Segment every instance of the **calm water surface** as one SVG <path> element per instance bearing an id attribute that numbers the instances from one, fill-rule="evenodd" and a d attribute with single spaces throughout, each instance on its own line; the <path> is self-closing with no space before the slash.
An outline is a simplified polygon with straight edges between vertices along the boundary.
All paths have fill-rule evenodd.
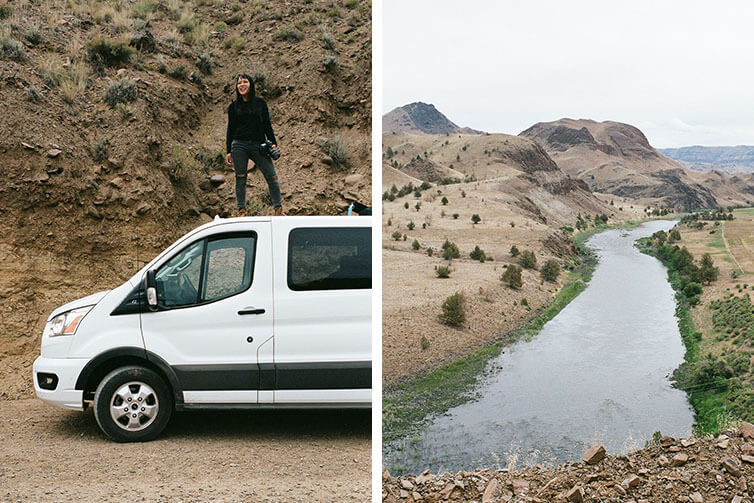
<path id="1" fill-rule="evenodd" d="M 385 464 L 396 474 L 411 472 L 418 473 L 428 468 L 435 472 L 467 470 L 479 467 L 504 467 L 510 465 L 553 464 L 580 458 L 586 448 L 601 442 L 610 454 L 642 447 L 655 430 L 671 436 L 689 436 L 694 415 L 685 393 L 670 386 L 669 374 L 683 361 L 684 350 L 677 326 L 674 294 L 666 278 L 666 269 L 656 259 L 640 253 L 633 245 L 636 239 L 650 235 L 660 229 L 669 230 L 676 222 L 652 221 L 631 231 L 613 230 L 594 235 L 587 244 L 598 253 L 600 262 L 588 287 L 552 320 L 532 341 L 517 343 L 507 348 L 491 365 L 495 369 L 481 383 L 478 400 L 456 407 L 434 421 L 419 437 L 401 440 L 385 447 Z"/>

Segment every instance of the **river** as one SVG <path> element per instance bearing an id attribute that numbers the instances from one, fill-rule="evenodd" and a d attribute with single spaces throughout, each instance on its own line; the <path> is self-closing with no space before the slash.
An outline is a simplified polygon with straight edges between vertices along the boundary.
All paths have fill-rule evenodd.
<path id="1" fill-rule="evenodd" d="M 603 444 L 609 453 L 625 452 L 643 447 L 656 430 L 675 437 L 691 435 L 693 411 L 684 392 L 671 387 L 670 374 L 683 360 L 684 349 L 677 325 L 674 293 L 667 280 L 667 271 L 659 261 L 638 251 L 633 245 L 636 239 L 650 235 L 658 230 L 669 230 L 676 222 L 652 220 L 632 230 L 609 230 L 593 236 L 586 244 L 599 255 L 599 264 L 587 288 L 542 329 L 531 341 L 522 341 L 505 348 L 502 354 L 491 363 L 477 390 L 478 399 L 454 408 L 436 419 L 418 436 L 402 439 L 385 447 L 385 463 L 393 474 L 418 473 L 428 468 L 433 472 L 468 470 L 480 467 L 497 468 L 538 464 L 549 465 L 578 460 L 587 448 L 597 443 Z"/>

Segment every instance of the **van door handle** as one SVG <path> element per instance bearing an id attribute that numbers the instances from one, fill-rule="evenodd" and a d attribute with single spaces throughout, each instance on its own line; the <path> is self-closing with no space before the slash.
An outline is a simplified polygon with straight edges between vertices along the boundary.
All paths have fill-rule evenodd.
<path id="1" fill-rule="evenodd" d="M 263 314 L 265 313 L 265 309 L 261 308 L 255 308 L 250 306 L 250 307 L 243 308 L 242 310 L 238 311 L 239 316 L 240 315 L 256 315 Z"/>

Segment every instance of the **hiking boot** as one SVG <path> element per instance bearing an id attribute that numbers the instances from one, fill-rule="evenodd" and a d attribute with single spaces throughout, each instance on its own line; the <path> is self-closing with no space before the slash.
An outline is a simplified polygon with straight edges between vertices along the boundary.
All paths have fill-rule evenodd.
<path id="1" fill-rule="evenodd" d="M 274 211 L 274 216 L 283 216 L 285 215 L 283 211 L 282 206 L 278 206 L 280 207 L 276 207 Z"/>
<path id="2" fill-rule="evenodd" d="M 239 217 L 245 217 L 247 216 L 247 212 L 246 208 L 242 208 L 238 210 L 238 214 L 236 215 Z"/>

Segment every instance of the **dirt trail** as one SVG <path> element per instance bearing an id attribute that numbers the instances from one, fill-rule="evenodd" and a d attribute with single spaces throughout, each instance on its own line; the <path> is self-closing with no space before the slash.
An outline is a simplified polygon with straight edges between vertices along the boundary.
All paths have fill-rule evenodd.
<path id="1" fill-rule="evenodd" d="M 293 502 L 366 502 L 371 500 L 371 411 L 305 411 L 187 412 L 174 416 L 163 435 L 155 441 L 141 444 L 117 444 L 106 440 L 99 430 L 91 410 L 84 413 L 60 410 L 35 399 L 0 401 L 0 501 L 77 501 L 87 497 L 95 501 L 194 502 L 198 501 Z"/>

